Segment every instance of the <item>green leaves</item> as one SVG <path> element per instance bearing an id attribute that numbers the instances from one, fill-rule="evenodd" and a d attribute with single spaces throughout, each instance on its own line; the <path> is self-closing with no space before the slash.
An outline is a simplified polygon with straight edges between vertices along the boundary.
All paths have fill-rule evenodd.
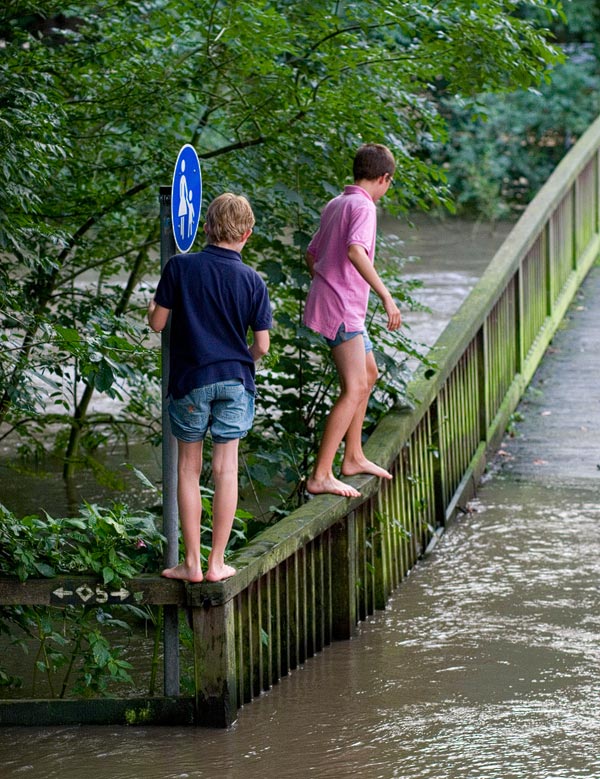
<path id="1" fill-rule="evenodd" d="M 4 339 L 0 371 L 0 421 L 12 425 L 13 437 L 25 436 L 33 417 L 41 438 L 47 408 L 56 403 L 70 415 L 66 459 L 70 469 L 85 436 L 92 396 L 98 392 L 118 400 L 112 431 L 123 431 L 123 420 L 145 427 L 152 442 L 161 433 L 149 406 L 158 397 L 156 339 L 144 329 L 145 304 L 158 277 L 158 186 L 170 182 L 175 156 L 182 143 L 192 142 L 202 160 L 205 204 L 224 189 L 248 194 L 258 221 L 244 257 L 269 280 L 278 327 L 272 340 L 279 359 L 266 373 L 274 389 L 264 394 L 271 407 L 282 404 L 281 423 L 287 435 L 296 436 L 300 426 L 313 444 L 316 420 L 324 415 L 327 393 L 318 374 L 322 352 L 300 325 L 306 281 L 302 255 L 322 205 L 350 178 L 352 153 L 363 140 L 387 142 L 398 158 L 397 185 L 384 206 L 394 213 L 450 202 L 445 177 L 431 160 L 434 148 L 446 138 L 446 125 L 438 107 L 441 96 L 537 85 L 556 54 L 541 26 L 560 5 L 552 0 L 528 0 L 517 5 L 499 0 L 425 2 L 414 0 L 388 0 L 384 3 L 289 2 L 282 0 L 200 3 L 189 0 L 152 0 L 110 4 L 68 3 L 6 4 L 0 12 L 0 176 L 0 248 L 4 249 L 0 278 L 0 315 Z M 62 10 L 60 30 L 53 16 Z"/>
<path id="2" fill-rule="evenodd" d="M 116 505 L 110 509 L 84 504 L 79 517 L 60 519 L 31 516 L 19 519 L 0 503 L 0 576 L 18 576 L 22 582 L 31 577 L 84 574 L 93 574 L 105 585 L 116 587 L 143 571 L 155 572 L 162 561 L 163 537 L 157 530 L 150 515 L 132 516 L 124 506 Z M 33 665 L 31 697 L 36 697 L 42 673 L 49 697 L 64 697 L 67 692 L 86 697 L 105 694 L 110 684 L 132 684 L 131 665 L 121 658 L 122 648 L 116 636 L 130 633 L 130 624 L 99 607 L 87 608 L 69 606 L 59 611 L 44 607 L 0 608 L 0 633 L 29 638 L 37 647 Z M 0 685 L 18 686 L 22 681 L 0 667 Z M 110 641 L 104 632 L 111 629 Z M 58 678 L 62 689 L 56 687 Z"/>
<path id="3" fill-rule="evenodd" d="M 589 47 L 573 49 L 570 59 L 553 69 L 551 82 L 533 90 L 516 91 L 506 95 L 479 95 L 472 104 L 453 98 L 444 99 L 441 104 L 452 130 L 449 142 L 434 151 L 435 160 L 444 166 L 459 209 L 464 212 L 479 215 L 490 220 L 506 217 L 521 210 L 539 189 L 568 149 L 600 112 L 600 68 Z"/>
<path id="4" fill-rule="evenodd" d="M 101 508 L 87 503 L 82 506 L 79 517 L 57 519 L 47 515 L 43 520 L 35 516 L 29 516 L 19 519 L 0 503 L 0 576 L 18 576 L 21 582 L 32 576 L 54 576 L 61 573 L 96 574 L 106 583 L 118 584 L 144 571 L 156 571 L 161 561 L 163 538 L 156 528 L 151 515 L 132 516 L 124 505 L 115 504 L 112 508 Z"/>

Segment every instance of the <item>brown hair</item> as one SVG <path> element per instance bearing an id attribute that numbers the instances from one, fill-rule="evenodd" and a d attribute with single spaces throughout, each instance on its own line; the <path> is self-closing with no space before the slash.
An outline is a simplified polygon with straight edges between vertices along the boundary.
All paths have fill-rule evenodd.
<path id="1" fill-rule="evenodd" d="M 353 165 L 353 173 L 355 181 L 366 180 L 374 180 L 386 174 L 393 175 L 395 171 L 395 160 L 390 150 L 382 144 L 368 143 L 360 147 L 355 154 Z"/>
<path id="2" fill-rule="evenodd" d="M 240 240 L 244 234 L 254 226 L 255 220 L 250 204 L 245 197 L 229 193 L 224 193 L 213 200 L 207 209 L 205 229 L 210 243 L 234 243 Z"/>

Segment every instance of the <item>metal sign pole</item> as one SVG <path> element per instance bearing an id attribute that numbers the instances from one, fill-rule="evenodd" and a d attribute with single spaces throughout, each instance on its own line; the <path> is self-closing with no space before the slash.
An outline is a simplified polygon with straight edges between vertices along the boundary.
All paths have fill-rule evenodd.
<path id="1" fill-rule="evenodd" d="M 177 457 L 176 442 L 171 432 L 167 408 L 167 392 L 169 372 L 169 341 L 170 321 L 161 334 L 162 400 L 162 453 L 163 533 L 167 540 L 164 558 L 165 567 L 172 567 L 178 564 L 178 540 L 177 473 Z M 174 606 L 164 606 L 164 695 L 169 696 L 178 696 L 180 689 L 178 608 Z M 171 186 L 161 186 L 159 198 L 160 203 L 161 249 L 161 273 L 168 260 L 176 251 L 171 222 Z"/>

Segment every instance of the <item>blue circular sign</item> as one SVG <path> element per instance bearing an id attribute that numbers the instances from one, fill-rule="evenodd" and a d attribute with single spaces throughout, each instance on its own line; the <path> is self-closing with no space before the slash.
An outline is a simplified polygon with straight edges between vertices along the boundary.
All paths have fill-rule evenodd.
<path id="1" fill-rule="evenodd" d="M 202 193 L 202 183 L 199 159 L 193 146 L 186 144 L 181 149 L 178 155 L 173 174 L 171 201 L 171 215 L 174 239 L 179 252 L 184 253 L 189 251 L 194 242 L 199 224 Z"/>

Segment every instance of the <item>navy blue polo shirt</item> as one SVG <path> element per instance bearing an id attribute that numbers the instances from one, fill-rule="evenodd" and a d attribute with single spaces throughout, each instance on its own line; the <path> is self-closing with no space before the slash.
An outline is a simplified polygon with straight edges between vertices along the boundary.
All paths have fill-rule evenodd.
<path id="1" fill-rule="evenodd" d="M 256 332 L 270 329 L 272 325 L 271 309 L 266 285 L 256 271 L 243 263 L 239 252 L 208 244 L 201 252 L 173 256 L 166 264 L 155 295 L 156 302 L 171 311 L 170 341 L 169 394 L 176 399 L 184 396 L 195 388 L 223 380 L 240 379 L 248 391 L 255 393 L 254 373 L 255 367 L 247 345 L 248 328 Z"/>

